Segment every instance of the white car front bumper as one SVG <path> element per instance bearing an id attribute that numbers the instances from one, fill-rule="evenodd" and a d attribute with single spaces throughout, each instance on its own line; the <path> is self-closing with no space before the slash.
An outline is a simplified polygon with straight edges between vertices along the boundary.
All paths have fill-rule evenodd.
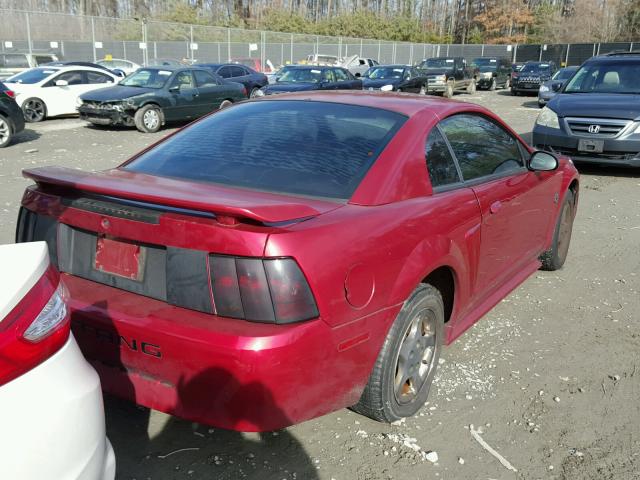
<path id="1" fill-rule="evenodd" d="M 100 382 L 96 373 L 84 358 L 72 335 L 63 348 L 37 367 L 0 388 L 0 479 L 33 480 L 49 479 L 64 480 L 113 480 L 115 476 L 115 456 L 105 433 L 104 412 Z"/>

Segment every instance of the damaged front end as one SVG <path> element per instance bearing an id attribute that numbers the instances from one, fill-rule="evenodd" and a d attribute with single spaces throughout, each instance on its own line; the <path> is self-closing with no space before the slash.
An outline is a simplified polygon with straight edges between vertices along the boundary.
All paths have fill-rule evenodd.
<path id="1" fill-rule="evenodd" d="M 134 126 L 135 104 L 130 100 L 123 100 L 125 101 L 107 102 L 82 101 L 77 109 L 81 119 L 97 125 L 113 125 Z"/>

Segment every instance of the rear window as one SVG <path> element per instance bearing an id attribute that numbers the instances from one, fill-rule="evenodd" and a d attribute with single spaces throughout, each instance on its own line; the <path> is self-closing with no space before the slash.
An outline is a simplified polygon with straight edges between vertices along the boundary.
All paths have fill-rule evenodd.
<path id="1" fill-rule="evenodd" d="M 279 193 L 336 199 L 348 199 L 385 146 L 406 119 L 404 115 L 374 108 L 332 103 L 301 101 L 260 101 L 235 106 L 200 121 L 156 146 L 124 167 L 128 171 Z"/>

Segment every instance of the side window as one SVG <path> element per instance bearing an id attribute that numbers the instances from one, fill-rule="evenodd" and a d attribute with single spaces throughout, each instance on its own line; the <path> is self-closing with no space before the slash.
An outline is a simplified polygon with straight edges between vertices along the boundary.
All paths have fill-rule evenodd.
<path id="1" fill-rule="evenodd" d="M 214 77 L 209 73 L 202 70 L 195 70 L 193 71 L 195 78 L 197 87 L 217 85 L 218 83 Z"/>
<path id="2" fill-rule="evenodd" d="M 37 56 L 34 56 L 36 66 L 37 65 L 39 65 L 51 62 L 54 60 L 49 56 L 41 56 L 35 55 Z"/>
<path id="3" fill-rule="evenodd" d="M 88 84 L 96 84 L 113 83 L 113 79 L 107 75 L 101 73 L 86 71 L 87 79 Z"/>
<path id="4" fill-rule="evenodd" d="M 223 67 L 219 69 L 217 73 L 222 77 L 225 78 L 230 78 L 232 75 L 231 67 L 230 67 L 226 66 L 228 67 Z"/>
<path id="5" fill-rule="evenodd" d="M 247 75 L 247 74 L 243 68 L 241 67 L 237 67 L 233 66 L 235 67 L 229 67 L 231 70 L 231 76 L 234 77 L 239 77 Z"/>
<path id="6" fill-rule="evenodd" d="M 335 69 L 334 72 L 336 79 L 336 81 L 340 82 L 341 81 L 347 81 L 350 79 L 349 78 L 345 71 L 341 69 Z"/>
<path id="7" fill-rule="evenodd" d="M 49 84 L 55 85 L 55 82 L 59 80 L 64 80 L 68 82 L 68 85 L 79 85 L 87 82 L 84 80 L 82 71 L 69 71 L 61 74 L 53 79 Z"/>
<path id="8" fill-rule="evenodd" d="M 171 85 L 171 89 L 177 87 L 180 89 L 185 88 L 194 88 L 192 76 L 190 71 L 183 71 L 177 73 Z"/>
<path id="9" fill-rule="evenodd" d="M 427 166 L 431 183 L 434 188 L 454 184 L 460 181 L 459 175 L 454 160 L 444 139 L 438 128 L 434 127 L 431 131 L 427 140 L 425 152 Z"/>
<path id="10" fill-rule="evenodd" d="M 336 82 L 335 78 L 334 73 L 332 69 L 325 69 L 322 74 L 322 78 L 324 82 Z"/>
<path id="11" fill-rule="evenodd" d="M 448 118 L 442 121 L 440 125 L 450 144 L 459 163 L 463 178 L 467 181 L 491 175 L 518 171 L 524 167 L 521 150 L 517 140 L 501 127 L 480 115 L 460 114 Z"/>

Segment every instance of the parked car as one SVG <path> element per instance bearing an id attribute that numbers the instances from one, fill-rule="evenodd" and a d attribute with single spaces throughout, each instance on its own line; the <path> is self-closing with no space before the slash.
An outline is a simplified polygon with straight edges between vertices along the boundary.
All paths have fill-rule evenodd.
<path id="1" fill-rule="evenodd" d="M 1 81 L 0 83 L 0 148 L 4 148 L 11 144 L 14 137 L 24 129 L 24 118 L 21 110 L 15 100 L 15 93 L 7 88 Z"/>
<path id="2" fill-rule="evenodd" d="M 470 67 L 464 58 L 460 57 L 437 57 L 424 60 L 416 66 L 425 73 L 428 79 L 428 89 L 429 93 L 441 93 L 444 97 L 451 98 L 456 91 L 465 91 L 468 93 L 474 93 L 476 89 L 476 78 L 477 68 Z"/>
<path id="3" fill-rule="evenodd" d="M 160 66 L 169 66 L 178 67 L 188 65 L 184 62 L 176 59 L 164 58 L 152 58 L 143 66 L 147 67 Z"/>
<path id="4" fill-rule="evenodd" d="M 237 57 L 230 59 L 230 63 L 236 64 L 240 64 L 248 67 L 256 72 L 264 73 L 265 74 L 271 73 L 276 71 L 276 69 L 271 61 L 268 59 L 265 60 L 265 65 L 263 65 L 260 59 L 256 58 L 251 58 Z"/>
<path id="5" fill-rule="evenodd" d="M 560 69 L 554 74 L 550 80 L 541 85 L 538 94 L 538 104 L 541 108 L 553 98 L 556 94 L 578 69 L 579 67 L 574 66 L 572 67 L 565 67 Z"/>
<path id="6" fill-rule="evenodd" d="M 238 64 L 226 64 L 204 63 L 196 65 L 201 68 L 208 68 L 214 73 L 227 80 L 243 84 L 248 92 L 250 97 L 254 97 L 258 90 L 268 84 L 267 76 L 263 73 L 259 73 L 247 66 Z"/>
<path id="7" fill-rule="evenodd" d="M 140 132 L 151 133 L 160 130 L 166 122 L 190 120 L 207 114 L 216 109 L 220 109 L 247 98 L 247 92 L 243 85 L 226 81 L 204 68 L 188 67 L 170 67 L 163 66 L 141 68 L 123 80 L 116 86 L 91 92 L 80 97 L 81 104 L 77 107 L 81 118 L 95 125 L 114 125 L 135 126 Z"/>
<path id="8" fill-rule="evenodd" d="M 270 84 L 262 88 L 256 92 L 256 96 L 260 96 L 284 93 L 286 92 L 320 90 L 354 89 L 361 90 L 363 84 L 362 80 L 357 78 L 344 68 L 340 67 L 316 66 L 297 66 L 288 66 L 278 78 L 274 84 Z"/>
<path id="9" fill-rule="evenodd" d="M 472 67 L 478 68 L 477 81 L 477 87 L 481 89 L 494 90 L 499 87 L 507 89 L 510 85 L 512 69 L 510 59 L 499 57 L 481 57 L 472 60 Z"/>
<path id="10" fill-rule="evenodd" d="M 111 72 L 102 69 L 80 66 L 64 66 L 62 67 L 42 67 L 34 68 L 13 76 L 5 80 L 5 85 L 16 93 L 16 99 L 23 112 L 26 122 L 39 122 L 51 117 L 75 114 L 79 96 L 84 93 L 117 83 L 121 79 Z"/>
<path id="11" fill-rule="evenodd" d="M 128 60 L 118 59 L 111 59 L 109 60 L 105 59 L 103 60 L 99 60 L 95 63 L 112 71 L 118 71 L 124 73 L 124 76 L 130 75 L 142 66 L 134 62 Z"/>
<path id="12" fill-rule="evenodd" d="M 526 62 L 524 66 L 518 71 L 512 73 L 511 90 L 511 95 L 530 94 L 537 94 L 541 85 L 550 79 L 557 70 L 556 66 L 554 62 Z"/>
<path id="13" fill-rule="evenodd" d="M 74 315 L 74 332 L 87 358 L 98 366 L 106 390 L 145 406 L 220 428 L 249 431 L 273 430 L 346 407 L 382 421 L 394 421 L 418 412 L 427 398 L 442 349 L 539 268 L 559 269 L 566 259 L 578 197 L 578 174 L 569 159 L 533 150 L 500 119 L 480 105 L 425 97 L 342 91 L 290 94 L 251 100 L 209 116 L 160 141 L 117 168 L 100 173 L 51 166 L 24 170 L 23 175 L 37 183 L 24 194 L 19 225 L 21 242 L 42 239 L 41 221 L 54 226 L 47 237 L 64 274 Z"/>
<path id="14" fill-rule="evenodd" d="M 638 125 L 640 117 L 640 104 L 637 99 L 640 95 L 640 53 L 618 53 L 594 57 L 586 61 L 540 113 L 533 130 L 533 143 L 540 148 L 570 156 L 574 161 L 630 167 L 640 167 L 640 137 Z"/>
<path id="15" fill-rule="evenodd" d="M 87 363 L 70 332 L 70 319 L 65 290 L 57 270 L 50 263 L 46 242 L 0 245 L 0 267 L 4 273 L 0 278 L 0 425 L 0 450 L 2 454 L 0 465 L 0 478 L 28 480 L 59 479 L 113 480 L 115 475 L 115 459 L 113 450 L 105 434 L 105 424 L 100 381 L 94 369 Z"/>
<path id="16" fill-rule="evenodd" d="M 366 71 L 362 79 L 362 85 L 364 90 L 376 90 L 406 92 L 419 93 L 423 95 L 427 93 L 427 77 L 417 68 L 404 65 L 385 65 L 373 67 Z"/>
<path id="17" fill-rule="evenodd" d="M 297 65 L 285 65 L 276 71 L 272 73 L 268 74 L 266 74 L 268 81 L 269 85 L 270 84 L 276 83 L 279 77 L 286 72 L 289 68 L 299 66 Z"/>
<path id="18" fill-rule="evenodd" d="M 354 76 L 358 77 L 362 75 L 370 68 L 380 65 L 378 61 L 370 58 L 362 58 L 358 55 L 354 55 L 349 57 L 342 62 L 341 66 L 348 69 Z"/>
<path id="19" fill-rule="evenodd" d="M 0 80 L 3 80 L 11 76 L 22 72 L 31 68 L 36 67 L 42 64 L 54 61 L 58 61 L 57 55 L 49 53 L 32 53 L 4 52 L 0 54 Z"/>
<path id="20" fill-rule="evenodd" d="M 311 54 L 299 63 L 304 64 L 315 65 L 330 66 L 335 66 L 339 64 L 341 59 L 336 56 L 324 54 Z"/>

